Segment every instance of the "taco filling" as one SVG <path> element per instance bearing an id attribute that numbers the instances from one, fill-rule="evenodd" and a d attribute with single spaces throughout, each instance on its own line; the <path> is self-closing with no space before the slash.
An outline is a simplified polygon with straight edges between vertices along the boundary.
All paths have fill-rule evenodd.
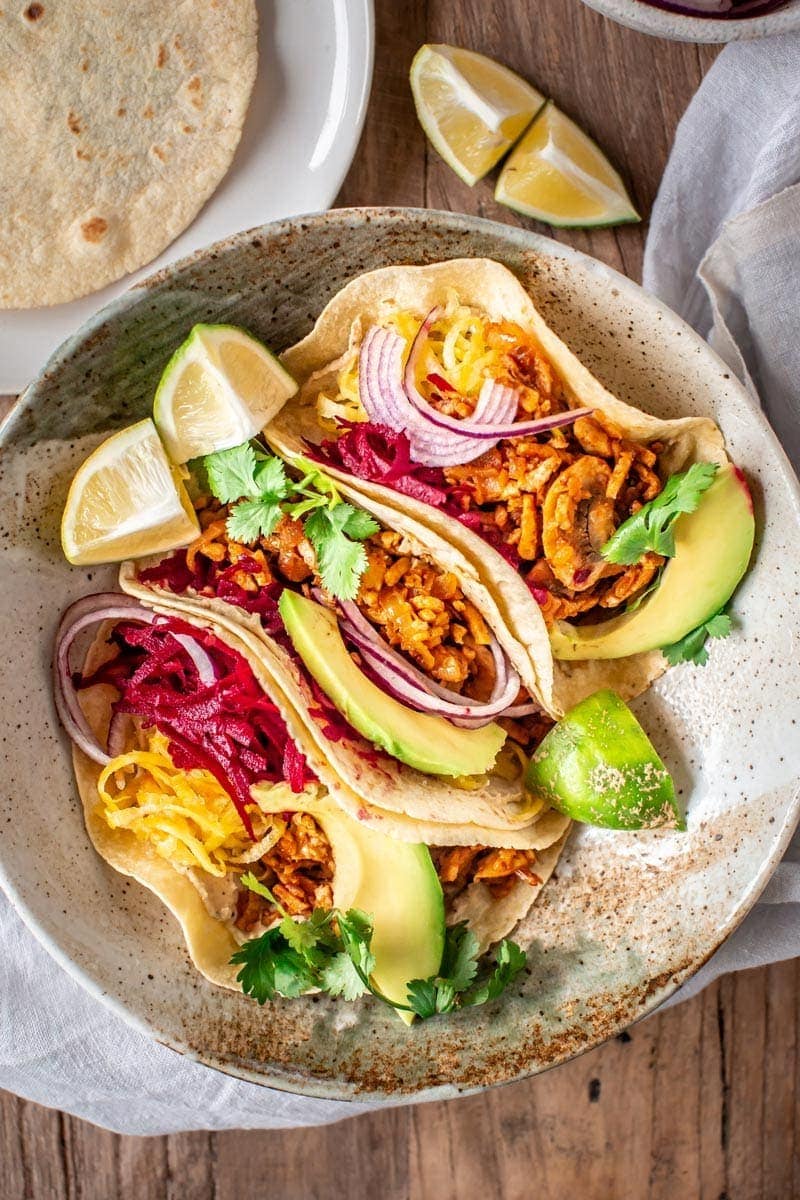
<path id="1" fill-rule="evenodd" d="M 56 643 L 56 704 L 70 739 L 87 828 L 103 858 L 156 892 L 179 918 L 194 962 L 210 980 L 265 1001 L 319 991 L 352 1000 L 368 991 L 409 1020 L 495 1000 L 524 968 L 525 952 L 505 937 L 523 921 L 554 869 L 574 819 L 612 831 L 687 827 L 670 774 L 625 699 L 643 690 L 669 663 L 706 661 L 705 641 L 731 632 L 725 605 L 747 566 L 755 532 L 749 491 L 711 420 L 695 417 L 661 421 L 613 398 L 549 329 L 516 279 L 497 262 L 461 260 L 424 267 L 390 268 L 353 281 L 327 306 L 309 336 L 277 359 L 260 347 L 261 379 L 238 378 L 227 346 L 259 343 L 232 326 L 197 326 L 169 362 L 157 391 L 153 415 L 97 445 L 72 480 L 62 523 L 62 547 L 75 566 L 121 560 L 119 593 L 85 597 L 65 612 Z M 76 641 L 100 624 L 79 671 L 70 660 Z M 494 964 L 478 962 L 495 945 Z"/>
<path id="2" fill-rule="evenodd" d="M 352 281 L 324 310 L 311 333 L 282 357 L 300 386 L 264 433 L 281 455 L 308 455 L 370 498 L 391 505 L 454 543 L 495 595 L 508 629 L 527 645 L 540 677 L 535 691 L 547 710 L 556 716 L 604 682 L 633 696 L 650 682 L 669 662 L 704 661 L 706 639 L 725 635 L 730 622 L 723 609 L 746 568 L 753 541 L 752 505 L 743 478 L 727 460 L 720 431 L 705 418 L 658 419 L 625 404 L 606 391 L 550 329 L 512 274 L 490 260 L 457 260 L 424 267 L 388 267 Z M 603 669 L 584 665 L 599 658 L 610 664 Z"/>
<path id="3" fill-rule="evenodd" d="M 542 853 L 473 846 L 456 862 L 446 849 L 400 842 L 362 827 L 331 802 L 241 650 L 207 627 L 105 594 L 84 599 L 65 613 L 59 636 L 57 701 L 76 744 L 76 768 L 92 840 L 113 865 L 143 880 L 167 901 L 182 921 L 195 962 L 214 983 L 237 983 L 261 1002 L 278 995 L 295 996 L 316 988 L 351 998 L 371 990 L 405 1017 L 430 1015 L 425 998 L 435 983 L 448 938 L 452 947 L 464 943 L 474 959 L 504 935 L 528 909 L 554 864 L 560 845 Z M 81 671 L 70 670 L 70 652 L 77 635 L 100 624 Z M 450 1007 L 484 1002 L 466 992 L 474 970 L 460 992 L 449 997 Z M 188 881 L 203 906 L 187 902 L 181 881 Z M 300 944 L 310 952 L 307 961 L 289 953 Z M 508 954 L 524 964 L 524 954 L 507 942 Z M 467 935 L 465 923 L 474 909 L 476 922 Z M 426 985 L 415 999 L 414 981 Z M 300 943 L 299 923 L 309 925 Z M 445 910 L 453 925 L 445 931 Z"/>

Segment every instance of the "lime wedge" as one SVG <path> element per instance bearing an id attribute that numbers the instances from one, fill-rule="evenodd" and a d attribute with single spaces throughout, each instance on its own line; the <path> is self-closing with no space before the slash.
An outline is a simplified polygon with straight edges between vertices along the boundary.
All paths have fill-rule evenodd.
<path id="1" fill-rule="evenodd" d="M 552 103 L 548 102 L 509 157 L 500 175 L 495 192 L 498 201 L 523 214 L 554 226 L 605 226 L 640 220 L 621 179 L 597 145 Z"/>
<path id="2" fill-rule="evenodd" d="M 526 785 L 538 798 L 547 800 L 554 808 L 577 821 L 604 828 L 634 830 L 664 826 L 685 829 L 670 774 L 634 714 L 615 692 L 607 689 L 594 693 L 576 705 L 548 732 L 531 758 L 526 777 Z"/>
<path id="3" fill-rule="evenodd" d="M 155 396 L 153 417 L 171 461 L 179 463 L 243 443 L 258 433 L 297 390 L 296 383 L 274 355 L 260 342 L 245 331 L 235 326 L 198 324 L 173 355 L 164 371 Z"/>
<path id="4" fill-rule="evenodd" d="M 419 120 L 433 147 L 456 173 L 471 186 L 486 174 L 513 144 L 545 102 L 544 97 L 534 88 L 506 67 L 478 53 L 447 45 L 425 44 L 416 54 L 411 67 L 410 82 Z"/>
<path id="5" fill-rule="evenodd" d="M 148 419 L 116 432 L 97 447 L 78 470 L 69 489 L 61 526 L 62 548 L 67 559 L 75 565 L 91 565 L 162 552 L 186 545 L 200 534 L 199 524 L 186 491 L 167 457 L 152 420 Z"/>

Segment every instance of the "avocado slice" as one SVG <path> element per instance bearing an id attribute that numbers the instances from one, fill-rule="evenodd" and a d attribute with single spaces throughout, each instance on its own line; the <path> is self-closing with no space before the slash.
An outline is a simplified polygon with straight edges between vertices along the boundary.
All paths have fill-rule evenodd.
<path id="1" fill-rule="evenodd" d="M 619 658 L 673 644 L 721 609 L 730 597 L 747 569 L 752 550 L 755 531 L 752 500 L 743 474 L 732 464 L 720 469 L 694 512 L 680 515 L 674 525 L 676 555 L 667 562 L 659 586 L 638 608 L 601 623 L 581 626 L 558 621 L 549 633 L 555 659 L 570 660 Z"/>
<path id="2" fill-rule="evenodd" d="M 677 803 L 672 779 L 642 727 L 628 707 L 614 691 L 607 689 L 596 692 L 571 709 L 543 739 L 530 761 L 526 777 L 527 787 L 537 795 L 546 798 L 554 808 L 579 822 L 611 829 L 636 830 L 666 825 L 684 829 L 685 825 Z"/>
<path id="3" fill-rule="evenodd" d="M 374 925 L 372 948 L 375 958 L 372 981 L 386 997 L 398 1003 L 408 1004 L 407 985 L 412 979 L 425 979 L 439 972 L 445 940 L 445 915 L 442 889 L 427 846 L 398 841 L 352 819 L 327 797 L 304 794 L 293 796 L 288 808 L 309 813 L 318 821 L 330 843 L 334 858 L 333 902 L 342 911 L 356 907 L 371 915 Z M 284 812 L 287 808 L 287 795 L 271 786 L 255 786 L 252 791 L 254 799 L 265 812 Z M 410 1025 L 413 1014 L 400 1011 L 399 1016 Z"/>
<path id="4" fill-rule="evenodd" d="M 341 714 L 367 739 L 400 761 L 426 774 L 458 777 L 482 774 L 490 770 L 507 734 L 495 723 L 469 730 L 457 727 L 442 717 L 417 712 L 382 691 L 358 667 L 350 656 L 333 613 L 323 606 L 298 593 L 285 589 L 279 599 L 279 611 L 294 648 L 311 674 Z"/>

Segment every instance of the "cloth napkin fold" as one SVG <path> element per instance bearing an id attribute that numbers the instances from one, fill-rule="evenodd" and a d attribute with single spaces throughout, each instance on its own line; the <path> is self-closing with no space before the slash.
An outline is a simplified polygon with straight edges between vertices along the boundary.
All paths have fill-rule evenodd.
<path id="1" fill-rule="evenodd" d="M 709 73 L 681 123 L 654 211 L 645 260 L 645 284 L 701 331 L 742 380 L 765 397 L 765 410 L 797 467 L 800 460 L 800 330 L 796 295 L 800 278 L 800 35 L 728 46 Z M 132 1029 L 83 991 L 42 949 L 0 893 L 0 1087 L 122 1133 L 157 1134 L 197 1129 L 279 1128 L 326 1123 L 367 1111 L 371 1105 L 307 1099 L 238 1081 L 187 1060 Z M 792 847 L 752 914 L 676 999 L 693 994 L 718 974 L 800 954 L 800 839 Z"/>

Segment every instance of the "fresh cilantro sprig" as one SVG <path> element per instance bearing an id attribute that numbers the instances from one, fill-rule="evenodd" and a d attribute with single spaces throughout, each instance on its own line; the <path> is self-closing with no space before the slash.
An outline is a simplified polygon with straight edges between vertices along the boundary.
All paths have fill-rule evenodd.
<path id="1" fill-rule="evenodd" d="M 463 1007 L 479 1005 L 498 997 L 525 966 L 526 955 L 516 944 L 505 940 L 496 948 L 495 965 L 478 975 L 479 944 L 464 921 L 447 929 L 440 974 L 425 980 L 413 980 L 408 983 L 408 1005 L 388 999 L 372 982 L 375 959 L 372 949 L 373 919 L 360 910 L 315 909 L 307 920 L 297 920 L 286 914 L 270 891 L 251 875 L 243 875 L 242 882 L 252 890 L 272 901 L 284 915 L 278 926 L 247 942 L 232 956 L 231 962 L 242 966 L 237 976 L 244 992 L 263 1004 L 277 995 L 292 998 L 314 989 L 352 1001 L 369 992 L 391 1008 L 414 1013 L 422 1019 Z"/>
<path id="2" fill-rule="evenodd" d="M 698 665 L 705 665 L 708 659 L 707 640 L 727 637 L 732 631 L 732 618 L 721 609 L 710 618 L 688 633 L 681 640 L 661 648 L 662 652 L 671 666 L 683 662 L 692 662 Z"/>
<path id="3" fill-rule="evenodd" d="M 621 525 L 603 547 L 601 552 L 606 561 L 626 565 L 636 563 L 646 552 L 651 551 L 667 557 L 675 557 L 675 546 L 673 525 L 679 514 L 695 512 L 702 495 L 711 485 L 718 470 L 717 463 L 695 463 L 686 471 L 671 476 L 658 496 L 646 504 Z"/>
<path id="4" fill-rule="evenodd" d="M 481 1005 L 498 997 L 516 978 L 526 965 L 526 954 L 517 944 L 506 939 L 499 944 L 495 952 L 495 964 L 478 974 L 479 943 L 465 921 L 447 928 L 445 949 L 439 975 L 426 980 L 413 980 L 408 984 L 409 998 L 413 1011 L 422 1019 L 461 1008 Z"/>
<path id="5" fill-rule="evenodd" d="M 212 493 L 221 502 L 231 506 L 226 528 L 232 540 L 249 544 L 272 534 L 283 514 L 303 521 L 304 532 L 314 549 L 322 585 L 339 600 L 354 600 L 357 594 L 361 577 L 367 565 L 367 555 L 362 542 L 379 529 L 379 523 L 367 513 L 342 500 L 333 482 L 310 461 L 298 458 L 297 465 L 305 474 L 298 482 L 289 477 L 281 460 L 249 442 L 206 456 L 203 461 Z"/>

